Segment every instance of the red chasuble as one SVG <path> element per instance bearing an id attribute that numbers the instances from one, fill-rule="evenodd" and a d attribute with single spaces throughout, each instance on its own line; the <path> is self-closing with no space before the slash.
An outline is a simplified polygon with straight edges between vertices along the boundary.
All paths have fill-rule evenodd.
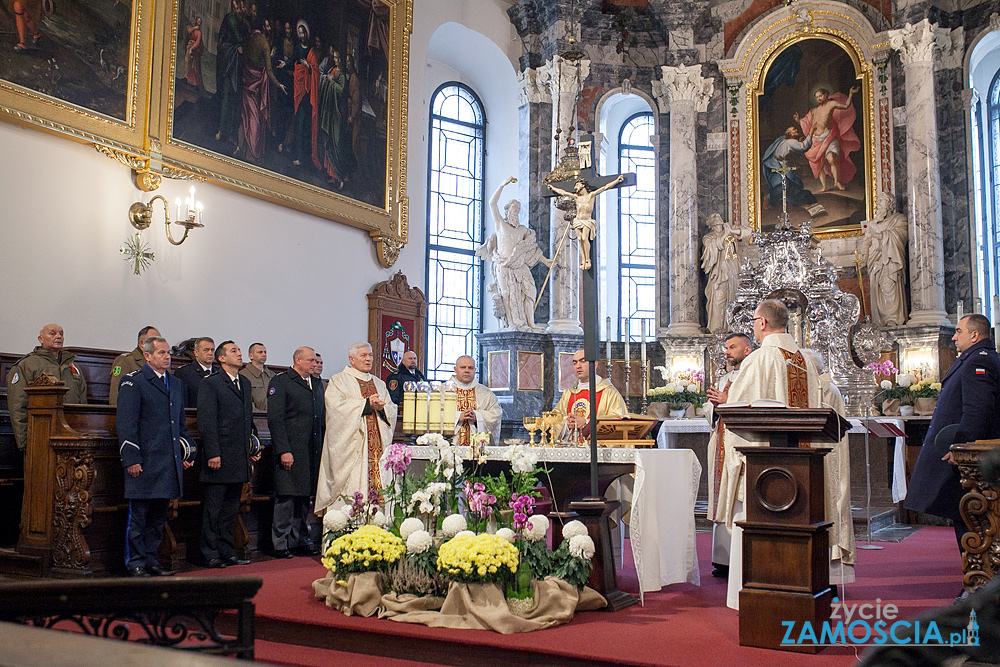
<path id="1" fill-rule="evenodd" d="M 368 481 L 369 489 L 377 489 L 381 490 L 382 486 L 379 463 L 383 450 L 383 445 L 377 419 L 377 415 L 374 411 L 364 417 L 366 427 L 368 443 Z M 377 396 L 378 392 L 374 382 L 370 380 L 358 380 L 363 398 L 367 399 L 372 396 Z"/>

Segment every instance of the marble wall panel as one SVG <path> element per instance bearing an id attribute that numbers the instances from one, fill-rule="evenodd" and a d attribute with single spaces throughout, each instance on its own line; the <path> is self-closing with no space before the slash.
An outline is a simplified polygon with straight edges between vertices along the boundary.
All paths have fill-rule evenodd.
<path id="1" fill-rule="evenodd" d="M 510 350 L 499 350 L 487 352 L 488 364 L 488 369 L 487 386 L 494 390 L 505 390 L 510 389 Z"/>
<path id="2" fill-rule="evenodd" d="M 543 381 L 543 353 L 520 350 L 517 353 L 517 366 L 516 379 L 518 391 L 542 391 L 544 386 Z"/>

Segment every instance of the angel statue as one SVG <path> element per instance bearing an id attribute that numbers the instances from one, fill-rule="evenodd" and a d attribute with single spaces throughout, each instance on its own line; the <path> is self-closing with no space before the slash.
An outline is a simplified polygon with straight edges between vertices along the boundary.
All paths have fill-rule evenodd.
<path id="1" fill-rule="evenodd" d="M 494 297 L 494 312 L 502 324 L 502 329 L 535 330 L 543 328 L 534 324 L 534 305 L 537 289 L 530 269 L 540 262 L 551 267 L 551 260 L 546 258 L 537 244 L 535 232 L 519 223 L 520 202 L 515 199 L 510 200 L 504 207 L 505 216 L 500 213 L 498 203 L 502 191 L 506 185 L 517 182 L 515 177 L 508 177 L 491 196 L 489 203 L 496 230 L 477 250 L 476 255 L 492 263 L 491 269 L 494 281 L 487 289 Z"/>
<path id="2" fill-rule="evenodd" d="M 859 248 L 860 254 L 866 258 L 872 295 L 871 302 L 872 322 L 878 326 L 888 327 L 901 326 L 906 322 L 906 285 L 905 278 L 907 234 L 908 227 L 905 215 L 895 211 L 894 196 L 888 192 L 881 192 L 877 199 L 875 219 L 861 223 L 864 236 Z"/>
<path id="3" fill-rule="evenodd" d="M 706 220 L 710 230 L 703 238 L 702 267 L 707 276 L 705 292 L 707 302 L 706 306 L 709 332 L 717 333 L 727 331 L 726 314 L 728 306 L 736 300 L 740 264 L 737 252 L 737 242 L 747 236 L 749 229 L 738 224 L 726 224 L 720 214 L 714 213 Z"/>

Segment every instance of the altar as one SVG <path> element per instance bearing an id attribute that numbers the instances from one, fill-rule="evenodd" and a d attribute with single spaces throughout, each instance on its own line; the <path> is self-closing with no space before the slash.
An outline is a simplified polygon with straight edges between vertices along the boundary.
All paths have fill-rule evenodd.
<path id="1" fill-rule="evenodd" d="M 630 518 L 631 548 L 641 594 L 659 590 L 666 585 L 688 582 L 700 586 L 699 566 L 696 555 L 694 510 L 702 468 L 692 449 L 645 449 L 603 448 L 598 450 L 598 463 L 603 490 L 617 478 L 631 473 L 635 476 Z M 572 501 L 581 499 L 589 489 L 590 449 L 582 447 L 537 448 L 538 464 L 551 470 L 542 480 L 550 488 L 556 509 L 562 509 Z M 487 465 L 506 465 L 503 448 L 491 448 L 487 454 Z M 414 460 L 429 461 L 437 448 L 416 446 L 412 448 Z M 458 447 L 462 457 L 468 456 L 468 448 Z"/>

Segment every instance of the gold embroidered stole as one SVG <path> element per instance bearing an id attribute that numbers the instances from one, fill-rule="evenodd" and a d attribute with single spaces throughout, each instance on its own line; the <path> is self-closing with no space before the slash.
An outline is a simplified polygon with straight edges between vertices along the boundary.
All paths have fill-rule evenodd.
<path id="1" fill-rule="evenodd" d="M 792 352 L 779 348 L 786 362 L 786 366 L 788 393 L 788 406 L 794 408 L 808 408 L 808 375 L 806 369 L 806 362 L 800 352 Z M 804 440 L 799 440 L 799 447 L 809 447 L 810 443 Z"/>
<path id="2" fill-rule="evenodd" d="M 461 413 L 467 410 L 475 410 L 477 407 L 475 388 L 467 389 L 456 388 L 456 412 Z M 458 434 L 458 446 L 469 446 L 471 443 L 471 424 L 467 421 L 461 424 Z"/>
<path id="3" fill-rule="evenodd" d="M 383 450 L 383 446 L 378 421 L 378 415 L 374 411 L 364 417 L 366 426 L 368 446 L 368 481 L 369 489 L 377 489 L 381 490 L 382 486 L 379 463 Z M 367 399 L 372 396 L 377 396 L 378 392 L 374 380 L 364 380 L 357 378 L 363 398 Z"/>

